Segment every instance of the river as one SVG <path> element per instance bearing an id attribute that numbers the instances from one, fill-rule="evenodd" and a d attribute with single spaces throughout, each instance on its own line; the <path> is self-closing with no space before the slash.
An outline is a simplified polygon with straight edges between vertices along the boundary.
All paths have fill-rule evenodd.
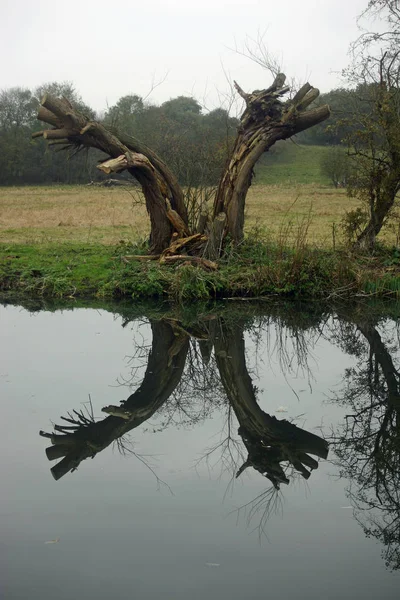
<path id="1" fill-rule="evenodd" d="M 2 418 L 0 423 L 1 517 L 1 598 L 8 600 L 132 599 L 251 599 L 266 597 L 288 599 L 398 599 L 400 584 L 400 368 L 398 304 L 336 306 L 273 303 L 181 308 L 162 306 L 118 305 L 88 308 L 0 305 L 0 386 Z"/>

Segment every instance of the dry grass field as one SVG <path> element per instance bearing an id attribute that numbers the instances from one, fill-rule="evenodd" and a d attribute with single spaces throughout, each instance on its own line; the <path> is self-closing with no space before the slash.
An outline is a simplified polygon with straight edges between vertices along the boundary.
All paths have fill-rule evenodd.
<path id="1" fill-rule="evenodd" d="M 120 188 L 111 189 L 86 186 L 42 187 L 0 187 L 0 241 L 4 243 L 58 243 L 69 242 L 114 244 L 122 240 L 136 241 L 148 237 L 149 226 L 145 208 L 138 192 Z M 250 189 L 246 209 L 246 231 L 256 227 L 273 240 L 281 238 L 295 238 L 307 232 L 307 243 L 321 247 L 331 247 L 333 242 L 333 223 L 335 227 L 336 242 L 340 243 L 340 221 L 346 211 L 357 206 L 356 202 L 347 198 L 345 191 L 317 185 L 301 185 L 294 187 L 279 185 L 255 185 Z M 389 242 L 395 242 L 398 231 L 393 226 L 385 231 L 382 237 Z"/>

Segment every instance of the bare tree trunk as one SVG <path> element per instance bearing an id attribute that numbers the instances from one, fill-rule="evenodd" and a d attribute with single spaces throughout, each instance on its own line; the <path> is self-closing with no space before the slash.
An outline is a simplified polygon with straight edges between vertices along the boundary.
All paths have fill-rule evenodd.
<path id="1" fill-rule="evenodd" d="M 216 219 L 220 213 L 224 212 L 227 216 L 226 230 L 235 242 L 239 242 L 243 236 L 245 199 L 252 180 L 253 170 L 261 155 L 279 140 L 284 140 L 327 119 L 330 114 L 329 106 L 325 105 L 308 111 L 304 110 L 319 96 L 319 91 L 306 83 L 292 99 L 286 102 L 281 102 L 280 97 L 289 91 L 289 87 L 285 86 L 285 75 L 279 73 L 271 87 L 265 90 L 245 93 L 235 81 L 236 89 L 245 101 L 246 108 L 242 116 L 236 141 L 225 171 L 220 182 L 214 203 L 213 218 Z"/>
<path id="2" fill-rule="evenodd" d="M 386 219 L 394 205 L 398 191 L 400 178 L 400 174 L 396 176 L 394 170 L 384 176 L 387 180 L 382 183 L 381 189 L 374 191 L 374 199 L 371 203 L 370 210 L 370 218 L 368 223 L 357 239 L 354 245 L 354 249 L 358 249 L 364 251 L 372 252 L 375 248 L 376 238 L 380 232 L 384 224 Z M 400 156 L 399 163 L 400 165 Z"/>

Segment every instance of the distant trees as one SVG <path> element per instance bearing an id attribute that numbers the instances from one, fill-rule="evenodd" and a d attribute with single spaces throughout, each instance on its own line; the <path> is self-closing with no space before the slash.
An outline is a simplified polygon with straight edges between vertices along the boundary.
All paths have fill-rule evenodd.
<path id="1" fill-rule="evenodd" d="M 232 145 L 238 123 L 237 119 L 230 117 L 226 110 L 219 108 L 204 114 L 199 103 L 193 97 L 181 96 L 168 100 L 158 107 L 147 103 L 139 96 L 130 95 L 123 97 L 105 113 L 104 124 L 146 142 L 170 167 L 182 185 L 193 186 L 215 185 L 218 179 Z"/>
<path id="2" fill-rule="evenodd" d="M 30 90 L 18 87 L 0 91 L 0 127 L 2 131 L 8 131 L 14 128 L 32 125 L 36 117 L 35 112 L 36 108 L 36 104 Z"/>
<path id="3" fill-rule="evenodd" d="M 118 128 L 122 126 L 128 135 L 132 135 L 137 131 L 138 117 L 143 113 L 144 107 L 143 99 L 139 96 L 134 94 L 135 95 L 127 95 L 120 98 L 116 104 L 108 109 L 105 115 L 104 122 L 107 124 Z"/>
<path id="4" fill-rule="evenodd" d="M 350 160 L 345 149 L 341 146 L 334 146 L 322 155 L 320 165 L 321 173 L 329 179 L 335 188 L 344 187 L 347 185 L 351 170 Z"/>
<path id="5" fill-rule="evenodd" d="M 351 123 L 343 123 L 343 118 L 347 116 L 354 103 L 354 91 L 350 88 L 342 88 L 334 89 L 327 93 L 322 93 L 315 103 L 315 106 L 326 104 L 330 105 L 331 113 L 329 121 L 321 123 L 310 129 L 302 132 L 296 137 L 297 141 L 303 144 L 314 145 L 325 145 L 334 146 L 343 144 L 343 137 L 347 130 L 351 128 Z M 339 121 L 342 125 L 338 128 Z"/>
<path id="6" fill-rule="evenodd" d="M 107 126 L 139 139 L 143 139 L 175 172 L 181 184 L 186 186 L 215 185 L 224 165 L 239 122 L 221 107 L 204 114 L 201 106 L 194 98 L 183 96 L 171 99 L 159 106 L 154 106 L 135 93 L 122 97 L 105 112 L 102 122 Z M 59 144 L 50 149 L 39 139 L 32 141 L 31 136 L 41 127 L 36 118 L 40 100 L 45 93 L 58 97 L 64 97 L 89 119 L 96 118 L 95 111 L 83 101 L 70 82 L 50 82 L 31 90 L 24 88 L 11 88 L 0 92 L 0 152 L 4 159 L 0 176 L 0 185 L 51 183 L 79 183 L 102 177 L 95 167 L 99 158 L 99 153 L 80 153 L 72 160 L 65 161 L 65 157 L 57 152 Z M 74 155 L 73 150 L 69 157 Z"/>
<path id="7" fill-rule="evenodd" d="M 33 143 L 30 138 L 30 133 L 34 128 L 36 103 L 31 91 L 17 87 L 2 91 L 0 94 L 0 153 L 2 157 L 2 168 L 0 171 L 0 183 L 14 182 L 18 182 L 26 169 L 26 165 L 31 165 L 34 159 Z"/>
<path id="8" fill-rule="evenodd" d="M 32 90 L 17 87 L 4 90 L 0 92 L 0 153 L 3 158 L 0 174 L 0 185 L 11 185 L 28 183 L 32 184 L 43 183 L 62 183 L 85 182 L 98 175 L 95 167 L 98 156 L 94 153 L 89 158 L 85 152 L 78 161 L 65 161 L 65 157 L 57 153 L 50 151 L 42 141 L 32 140 L 32 134 L 40 128 L 36 118 L 39 100 L 46 92 L 64 96 L 76 105 L 92 119 L 95 115 L 94 111 L 83 102 L 70 83 L 63 83 L 51 82 Z"/>

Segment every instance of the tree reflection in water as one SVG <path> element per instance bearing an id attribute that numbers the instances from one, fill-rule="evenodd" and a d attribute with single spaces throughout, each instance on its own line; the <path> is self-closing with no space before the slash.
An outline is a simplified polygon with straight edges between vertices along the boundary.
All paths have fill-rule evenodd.
<path id="1" fill-rule="evenodd" d="M 357 519 L 367 535 L 371 535 L 383 542 L 386 564 L 393 569 L 400 568 L 400 381 L 398 363 L 398 337 L 386 335 L 388 329 L 364 309 L 338 310 L 333 316 L 314 308 L 314 313 L 297 306 L 286 309 L 269 307 L 269 316 L 223 312 L 210 314 L 194 320 L 178 319 L 168 315 L 150 319 L 152 342 L 143 379 L 134 392 L 118 406 L 108 405 L 101 410 L 109 415 L 99 422 L 81 411 L 71 411 L 51 433 L 39 432 L 53 444 L 45 450 L 49 460 L 62 459 L 50 470 L 56 480 L 77 468 L 81 462 L 116 442 L 122 452 L 132 452 L 141 460 L 127 440 L 127 434 L 156 415 L 162 415 L 161 429 L 177 425 L 196 426 L 217 410 L 225 412 L 225 426 L 218 443 L 206 450 L 200 460 L 232 473 L 232 481 L 250 467 L 271 482 L 271 486 L 244 507 L 248 521 L 257 518 L 259 532 L 264 533 L 268 516 L 279 506 L 281 484 L 288 484 L 295 475 L 308 479 L 320 460 L 328 457 L 328 442 L 332 445 L 341 475 L 350 482 L 348 491 Z M 332 400 L 348 409 L 344 422 L 325 439 L 284 419 L 279 419 L 265 412 L 258 403 L 254 369 L 250 368 L 245 346 L 245 334 L 253 336 L 253 348 L 256 360 L 268 359 L 272 352 L 277 356 L 284 375 L 302 368 L 312 377 L 309 362 L 315 341 L 321 336 L 340 346 L 344 352 L 356 358 L 356 366 L 345 370 L 345 388 Z M 272 342 L 268 336 L 272 323 L 276 334 Z M 262 342 L 266 345 L 264 356 L 258 351 Z"/>
<path id="2" fill-rule="evenodd" d="M 330 441 L 336 456 L 341 475 L 349 480 L 348 494 L 354 508 L 354 514 L 367 536 L 377 538 L 384 546 L 383 555 L 387 566 L 393 570 L 400 568 L 400 399 L 399 344 L 399 329 L 378 321 L 356 311 L 351 316 L 345 315 L 336 321 L 337 329 L 333 336 L 346 352 L 357 359 L 356 366 L 345 370 L 344 387 L 334 400 L 346 408 L 347 413 L 342 425 L 333 431 Z"/>

